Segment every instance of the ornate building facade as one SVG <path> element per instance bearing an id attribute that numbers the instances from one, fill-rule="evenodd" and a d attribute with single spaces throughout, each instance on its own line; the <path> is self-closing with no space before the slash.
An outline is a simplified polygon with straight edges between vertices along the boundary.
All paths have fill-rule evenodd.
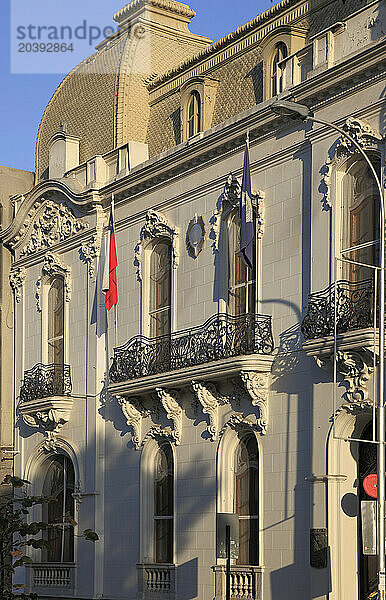
<path id="1" fill-rule="evenodd" d="M 216 43 L 191 33 L 187 27 L 195 12 L 174 0 L 134 0 L 114 16 L 120 30 L 97 47 L 97 52 L 70 73 L 55 92 L 43 116 L 37 139 L 36 183 L 28 193 L 13 196 L 13 217 L 0 238 L 13 257 L 10 275 L 15 304 L 15 473 L 32 482 L 34 492 L 57 496 L 56 508 L 41 516 L 52 522 L 74 515 L 77 528 L 64 527 L 47 552 L 36 551 L 26 569 L 26 588 L 44 598 L 105 598 L 111 600 L 225 599 L 225 565 L 220 536 L 220 515 L 236 515 L 239 545 L 232 561 L 231 598 L 261 600 L 302 599 L 366 600 L 374 587 L 374 557 L 362 553 L 360 503 L 366 500 L 362 478 L 377 467 L 371 445 L 346 439 L 366 439 L 371 429 L 376 361 L 374 350 L 374 280 L 354 263 L 377 261 L 376 249 L 371 245 L 350 265 L 333 260 L 344 251 L 377 236 L 377 202 L 372 179 L 358 153 L 327 126 L 306 125 L 275 115 L 270 108 L 276 98 L 306 103 L 318 118 L 344 126 L 369 154 L 384 179 L 386 25 L 385 8 L 381 1 L 284 0 Z M 246 268 L 240 258 L 240 224 L 238 215 L 244 145 L 249 131 L 255 231 L 254 267 Z M 105 244 L 112 197 L 115 202 L 115 234 L 118 257 L 118 307 L 106 313 L 102 281 L 106 259 Z M 101 538 L 91 549 L 77 533 L 89 527 Z M 333 361 L 335 328 L 338 333 L 336 368 Z"/>

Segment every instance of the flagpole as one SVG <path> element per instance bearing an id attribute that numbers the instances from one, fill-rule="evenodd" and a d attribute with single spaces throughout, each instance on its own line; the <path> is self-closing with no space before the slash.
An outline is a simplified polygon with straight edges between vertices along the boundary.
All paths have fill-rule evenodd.
<path id="1" fill-rule="evenodd" d="M 118 319 L 117 308 L 117 304 L 115 304 L 114 307 L 114 318 L 115 338 L 115 347 L 119 346 L 118 345 L 118 336 L 117 332 L 118 328 Z M 114 226 L 115 229 L 115 207 L 114 194 L 112 194 L 111 211 L 112 211 Z"/>

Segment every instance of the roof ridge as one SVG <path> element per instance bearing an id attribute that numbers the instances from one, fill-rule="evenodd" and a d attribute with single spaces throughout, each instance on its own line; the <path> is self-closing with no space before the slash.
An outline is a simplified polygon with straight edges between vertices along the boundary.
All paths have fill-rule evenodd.
<path id="1" fill-rule="evenodd" d="M 126 5 L 113 16 L 114 21 L 121 23 L 125 20 L 142 5 L 148 4 L 148 5 L 166 9 L 170 12 L 192 18 L 196 16 L 196 12 L 187 5 L 173 0 L 134 0 Z"/>

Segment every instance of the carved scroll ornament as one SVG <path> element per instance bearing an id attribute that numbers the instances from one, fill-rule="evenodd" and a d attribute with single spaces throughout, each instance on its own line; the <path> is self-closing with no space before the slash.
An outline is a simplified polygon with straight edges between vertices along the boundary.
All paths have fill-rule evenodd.
<path id="1" fill-rule="evenodd" d="M 241 371 L 240 376 L 244 385 L 245 389 L 248 393 L 252 401 L 252 405 L 258 407 L 260 413 L 257 422 L 258 427 L 261 433 L 265 434 L 267 431 L 269 412 L 268 414 L 268 392 L 269 378 L 268 374 L 251 371 Z"/>
<path id="2" fill-rule="evenodd" d="M 147 241 L 159 237 L 166 237 L 171 240 L 172 246 L 172 268 L 177 269 L 179 262 L 179 252 L 178 248 L 179 234 L 178 228 L 171 225 L 163 214 L 153 210 L 149 210 L 146 215 L 145 223 L 140 232 L 140 236 L 137 244 L 135 248 L 134 266 L 136 267 L 138 281 L 142 281 L 142 256 L 143 248 Z"/>
<path id="3" fill-rule="evenodd" d="M 175 390 L 168 390 L 161 388 L 156 388 L 156 392 L 161 403 L 166 412 L 167 418 L 173 421 L 173 426 L 172 437 L 177 445 L 181 444 L 182 430 L 182 410 L 177 401 L 178 396 L 178 392 Z"/>
<path id="4" fill-rule="evenodd" d="M 224 187 L 223 192 L 218 199 L 216 207 L 210 220 L 211 227 L 210 238 L 213 240 L 212 247 L 214 254 L 219 252 L 221 225 L 221 221 L 227 213 L 239 206 L 241 194 L 241 185 L 237 178 L 231 173 L 230 173 Z M 252 193 L 252 202 L 256 209 L 255 217 L 256 219 L 256 230 L 259 238 L 263 236 L 265 227 L 264 214 L 264 192 L 258 191 Z"/>
<path id="5" fill-rule="evenodd" d="M 34 253 L 40 250 L 49 248 L 53 245 L 70 237 L 86 229 L 89 225 L 77 219 L 69 208 L 62 204 L 58 204 L 52 201 L 46 201 L 43 213 L 34 221 L 29 243 L 21 250 L 20 258 Z"/>
<path id="6" fill-rule="evenodd" d="M 15 300 L 18 304 L 21 300 L 21 291 L 26 279 L 26 268 L 14 267 L 10 270 L 9 279 L 10 284 L 15 296 Z"/>

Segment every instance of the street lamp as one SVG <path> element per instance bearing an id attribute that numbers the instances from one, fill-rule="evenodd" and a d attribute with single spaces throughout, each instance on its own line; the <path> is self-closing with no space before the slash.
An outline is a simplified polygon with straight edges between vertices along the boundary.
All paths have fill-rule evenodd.
<path id="1" fill-rule="evenodd" d="M 294 120 L 309 121 L 321 124 L 337 131 L 351 143 L 358 151 L 367 163 L 376 181 L 380 199 L 380 275 L 379 298 L 379 380 L 378 391 L 378 448 L 377 481 L 378 492 L 377 497 L 378 511 L 377 538 L 379 571 L 378 572 L 378 582 L 379 600 L 385 600 L 386 596 L 385 545 L 385 412 L 384 393 L 385 315 L 385 204 L 382 186 L 377 173 L 368 156 L 356 140 L 345 131 L 333 123 L 316 118 L 307 106 L 294 102 L 277 100 L 270 105 L 271 110 L 277 114 L 289 117 Z"/>

